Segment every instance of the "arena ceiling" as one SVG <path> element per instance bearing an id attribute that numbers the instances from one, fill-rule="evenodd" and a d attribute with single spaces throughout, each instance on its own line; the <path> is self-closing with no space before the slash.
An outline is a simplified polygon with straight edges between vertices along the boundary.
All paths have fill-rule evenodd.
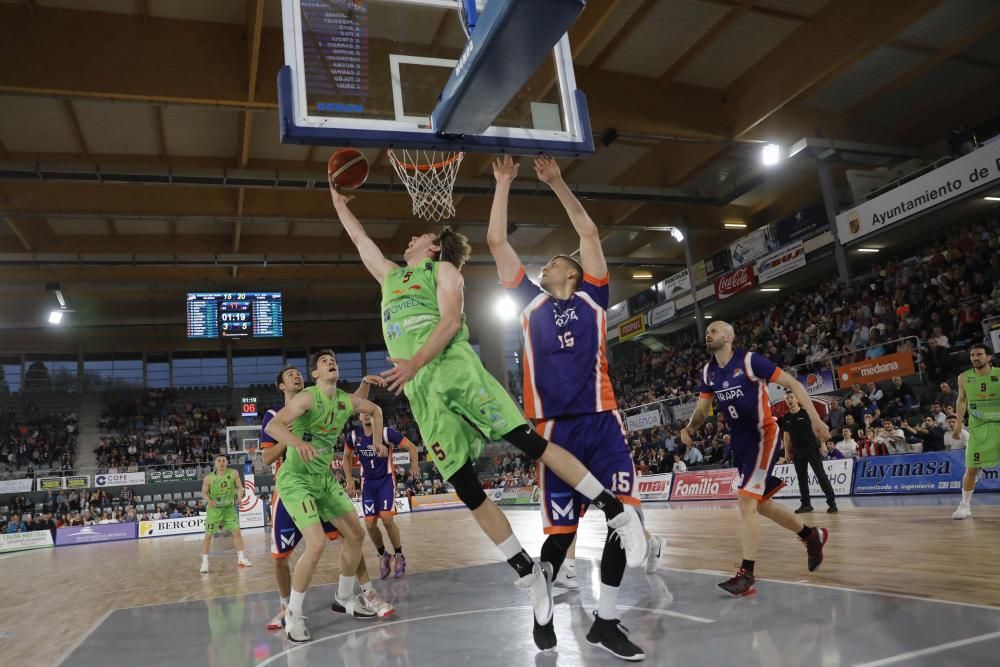
<path id="1" fill-rule="evenodd" d="M 188 289 L 232 287 L 279 289 L 286 293 L 286 318 L 373 313 L 377 292 L 332 214 L 325 186 L 326 149 L 279 144 L 274 78 L 283 61 L 279 0 L 0 0 L 0 280 L 3 328 L 35 327 L 54 302 L 44 283 L 61 282 L 78 324 L 182 320 L 181 295 Z M 724 221 L 763 225 L 820 198 L 814 162 L 804 157 L 766 172 L 758 160 L 762 141 L 790 145 L 804 136 L 879 145 L 877 149 L 838 153 L 835 170 L 891 164 L 939 143 L 953 123 L 978 123 L 1000 110 L 1000 5 L 990 0 L 610 0 L 590 2 L 570 33 L 579 86 L 587 93 L 595 135 L 614 130 L 618 137 L 588 159 L 562 162 L 568 180 L 587 194 L 586 207 L 601 229 L 621 297 L 650 283 L 631 278 L 640 267 L 658 279 L 683 265 L 683 249 L 658 227 L 688 225 L 695 258 L 704 257 L 745 233 L 723 229 Z M 557 201 L 526 179 L 511 202 L 512 242 L 529 259 L 574 249 L 573 234 Z M 472 155 L 460 174 L 456 225 L 473 240 L 477 261 L 468 271 L 471 286 L 496 281 L 484 240 L 491 197 L 488 158 Z M 409 197 L 397 186 L 358 196 L 354 209 L 388 253 L 399 256 L 411 236 L 428 228 L 411 219 Z M 437 40 L 460 40 L 442 10 L 439 24 L 428 27 L 428 49 Z M 391 183 L 384 151 L 372 150 L 373 182 Z"/>

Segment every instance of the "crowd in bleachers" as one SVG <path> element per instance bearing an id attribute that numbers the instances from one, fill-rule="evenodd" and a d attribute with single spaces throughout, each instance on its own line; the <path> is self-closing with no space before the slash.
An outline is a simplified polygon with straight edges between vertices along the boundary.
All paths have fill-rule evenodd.
<path id="1" fill-rule="evenodd" d="M 53 413 L 41 410 L 32 403 L 28 403 L 21 412 L 11 405 L 0 414 L 0 478 L 14 477 L 21 478 L 54 474 L 59 475 L 73 474 L 73 469 L 77 454 L 78 420 L 76 413 Z"/>
<path id="2" fill-rule="evenodd" d="M 207 465 L 217 453 L 226 449 L 225 428 L 237 421 L 228 409 L 218 406 L 204 406 L 200 403 L 185 400 L 173 389 L 147 390 L 140 395 L 110 401 L 99 422 L 100 442 L 95 451 L 99 466 L 104 469 L 120 469 L 137 466 L 195 464 Z"/>

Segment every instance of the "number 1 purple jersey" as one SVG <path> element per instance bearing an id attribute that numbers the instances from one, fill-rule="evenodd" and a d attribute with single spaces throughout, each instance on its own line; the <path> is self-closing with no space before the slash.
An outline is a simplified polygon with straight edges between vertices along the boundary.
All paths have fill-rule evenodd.
<path id="1" fill-rule="evenodd" d="M 362 426 L 349 432 L 346 442 L 347 449 L 352 451 L 358 456 L 362 473 L 362 480 L 375 480 L 382 479 L 388 476 L 394 476 L 392 461 L 393 448 L 398 446 L 405 440 L 404 436 L 392 428 L 383 428 L 383 444 L 389 449 L 388 456 L 378 457 L 373 446 L 373 436 L 365 434 Z"/>

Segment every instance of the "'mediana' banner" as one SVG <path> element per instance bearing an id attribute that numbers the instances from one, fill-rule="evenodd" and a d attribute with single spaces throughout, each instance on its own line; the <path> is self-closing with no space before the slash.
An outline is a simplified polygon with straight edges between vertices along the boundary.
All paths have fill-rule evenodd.
<path id="1" fill-rule="evenodd" d="M 936 206 L 948 200 L 963 196 L 971 191 L 1000 178 L 1000 140 L 987 145 L 848 211 L 836 216 L 840 242 L 847 244 L 861 238 L 926 209 Z"/>

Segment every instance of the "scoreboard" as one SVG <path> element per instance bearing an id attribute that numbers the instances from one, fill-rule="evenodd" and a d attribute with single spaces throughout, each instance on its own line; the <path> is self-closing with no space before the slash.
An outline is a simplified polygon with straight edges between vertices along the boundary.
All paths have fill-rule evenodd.
<path id="1" fill-rule="evenodd" d="M 277 338 L 283 335 L 282 296 L 280 292 L 201 292 L 187 294 L 187 338 L 192 339 L 237 338 L 245 337 L 264 338 Z"/>

